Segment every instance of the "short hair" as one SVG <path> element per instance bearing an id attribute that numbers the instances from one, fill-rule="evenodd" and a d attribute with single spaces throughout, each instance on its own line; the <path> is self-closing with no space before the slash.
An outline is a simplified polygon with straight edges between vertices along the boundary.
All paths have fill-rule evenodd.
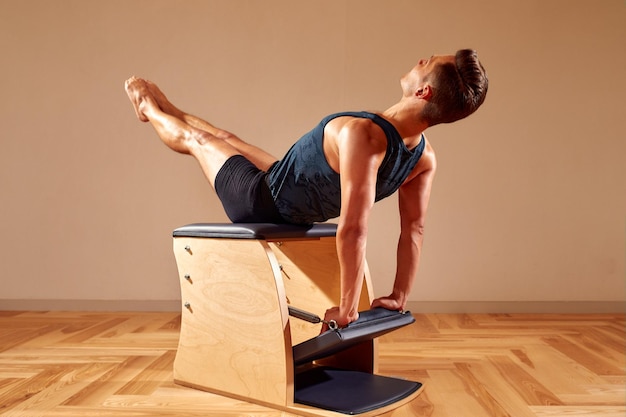
<path id="1" fill-rule="evenodd" d="M 446 63 L 438 65 L 433 72 L 432 83 L 433 94 L 431 99 L 424 108 L 422 115 L 425 120 L 430 126 L 442 123 L 450 123 L 464 118 L 476 111 L 484 101 L 488 88 L 488 82 L 487 73 L 478 58 L 476 51 L 469 49 L 465 49 L 455 52 L 455 63 Z"/>

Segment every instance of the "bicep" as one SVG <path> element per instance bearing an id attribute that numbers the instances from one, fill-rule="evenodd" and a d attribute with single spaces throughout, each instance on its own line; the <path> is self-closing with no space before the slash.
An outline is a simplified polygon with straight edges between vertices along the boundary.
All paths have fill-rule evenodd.
<path id="1" fill-rule="evenodd" d="M 362 127 L 345 129 L 341 133 L 339 144 L 340 178 L 341 184 L 341 207 L 342 220 L 348 219 L 355 220 L 366 218 L 375 200 L 377 173 L 385 153 L 386 144 L 371 135 L 369 129 Z"/>
<path id="2" fill-rule="evenodd" d="M 436 169 L 436 161 L 433 152 L 422 156 L 427 159 L 424 162 L 422 169 L 418 175 L 410 181 L 400 187 L 399 194 L 399 206 L 402 225 L 419 229 L 420 235 L 424 229 L 426 215 L 430 199 L 433 181 Z"/>

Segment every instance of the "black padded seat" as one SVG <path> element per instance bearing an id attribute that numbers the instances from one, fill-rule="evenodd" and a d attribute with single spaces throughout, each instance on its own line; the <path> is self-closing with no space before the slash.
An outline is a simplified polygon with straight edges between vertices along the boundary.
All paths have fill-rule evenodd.
<path id="1" fill-rule="evenodd" d="M 274 240 L 285 239 L 333 237 L 336 235 L 337 224 L 328 223 L 321 223 L 304 226 L 288 224 L 260 223 L 194 223 L 174 229 L 173 237 L 225 238 L 236 239 L 251 239 Z"/>

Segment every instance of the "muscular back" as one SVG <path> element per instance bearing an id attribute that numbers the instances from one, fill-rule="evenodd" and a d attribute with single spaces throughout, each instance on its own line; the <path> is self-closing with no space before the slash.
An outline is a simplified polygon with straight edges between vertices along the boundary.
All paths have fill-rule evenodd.
<path id="1" fill-rule="evenodd" d="M 318 222 L 339 216 L 346 204 L 345 196 L 360 196 L 373 202 L 389 196 L 398 189 L 413 172 L 425 147 L 425 138 L 421 135 L 417 136 L 418 144 L 409 150 L 396 129 L 390 122 L 378 115 L 366 112 L 337 113 L 326 117 L 313 129 L 296 142 L 281 161 L 275 164 L 269 171 L 269 185 L 277 207 L 282 216 L 289 222 L 300 223 Z"/>

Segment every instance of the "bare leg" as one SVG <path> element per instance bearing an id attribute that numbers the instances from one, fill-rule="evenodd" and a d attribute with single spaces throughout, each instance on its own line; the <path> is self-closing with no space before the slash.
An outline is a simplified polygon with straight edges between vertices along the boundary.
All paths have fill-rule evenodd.
<path id="1" fill-rule="evenodd" d="M 261 170 L 266 171 L 271 165 L 277 161 L 277 158 L 263 150 L 255 146 L 248 144 L 232 133 L 216 127 L 208 122 L 195 116 L 185 113 L 172 104 L 158 87 L 156 84 L 146 80 L 146 84 L 150 93 L 156 101 L 157 105 L 166 113 L 176 117 L 193 127 L 207 132 L 218 138 L 223 140 L 235 148 L 241 154 Z"/>
<path id="2" fill-rule="evenodd" d="M 213 187 L 215 183 L 215 176 L 227 159 L 234 155 L 241 154 L 238 150 L 230 144 L 206 131 L 198 129 L 186 123 L 182 120 L 172 115 L 165 113 L 159 106 L 144 80 L 133 77 L 126 82 L 126 91 L 134 107 L 139 120 L 150 122 L 163 142 L 169 147 L 177 152 L 194 156 L 199 163 L 204 173 Z"/>

